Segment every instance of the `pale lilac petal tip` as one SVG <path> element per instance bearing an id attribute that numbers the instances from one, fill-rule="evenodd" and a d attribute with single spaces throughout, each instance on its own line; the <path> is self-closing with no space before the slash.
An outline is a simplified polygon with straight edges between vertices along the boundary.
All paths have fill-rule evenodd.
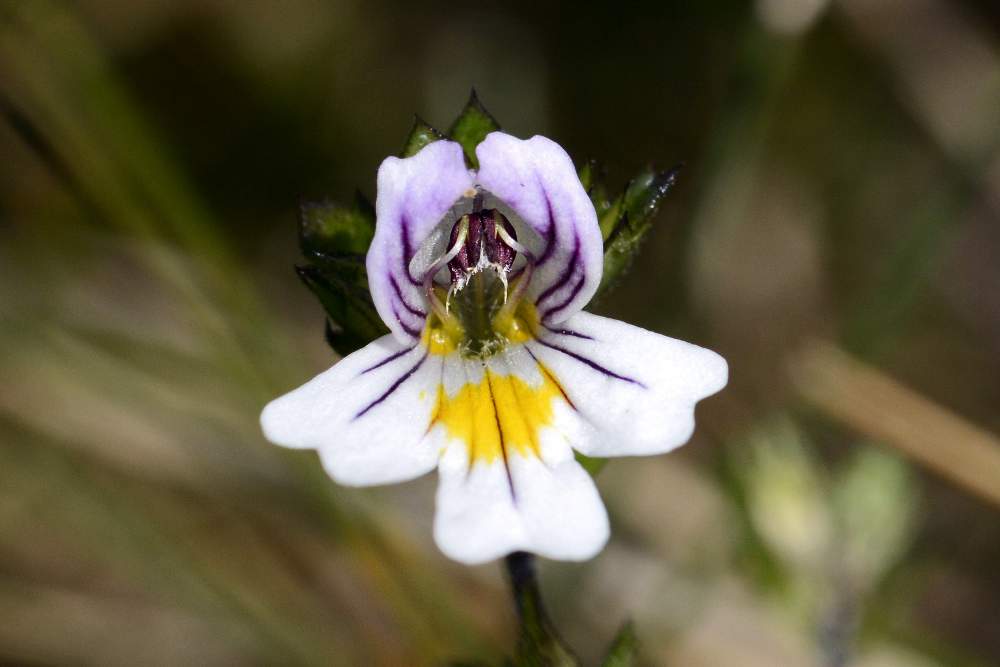
<path id="1" fill-rule="evenodd" d="M 505 203 L 529 225 L 543 240 L 529 294 L 535 300 L 541 320 L 548 324 L 558 324 L 581 310 L 592 298 L 600 282 L 603 266 L 603 243 L 595 210 L 578 177 L 571 159 L 558 144 L 542 136 L 521 140 L 501 132 L 493 132 L 475 149 L 480 165 L 477 181 L 480 185 Z"/>
<path id="2" fill-rule="evenodd" d="M 419 336 L 425 320 L 427 307 L 421 285 L 421 276 L 410 275 L 409 264 L 414 254 L 436 225 L 456 202 L 473 186 L 473 175 L 466 167 L 461 146 L 457 143 L 443 140 L 429 144 L 415 155 L 405 159 L 390 157 L 384 160 L 377 173 L 376 231 L 367 256 L 367 270 L 370 289 L 378 313 L 399 342 L 410 342 Z"/>

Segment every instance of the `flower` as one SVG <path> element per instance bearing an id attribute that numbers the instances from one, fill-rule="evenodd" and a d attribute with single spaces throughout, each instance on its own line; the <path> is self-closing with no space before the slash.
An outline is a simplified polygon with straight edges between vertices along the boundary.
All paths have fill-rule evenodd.
<path id="1" fill-rule="evenodd" d="M 610 536 L 607 515 L 592 478 L 577 461 L 573 451 L 595 457 L 663 454 L 687 441 L 694 430 L 694 404 L 727 384 L 727 363 L 713 351 L 582 311 L 600 284 L 603 257 L 602 238 L 594 208 L 563 148 L 543 136 L 522 140 L 496 130 L 477 146 L 478 172 L 467 168 L 460 144 L 445 140 L 430 143 L 410 158 L 386 158 L 377 174 L 376 231 L 367 256 L 367 273 L 373 302 L 391 333 L 354 352 L 306 384 L 266 405 L 260 419 L 267 439 L 287 447 L 317 449 L 327 473 L 341 484 L 359 486 L 400 482 L 439 469 L 434 535 L 445 555 L 464 563 L 482 563 L 522 549 L 555 559 L 584 560 L 597 554 Z"/>

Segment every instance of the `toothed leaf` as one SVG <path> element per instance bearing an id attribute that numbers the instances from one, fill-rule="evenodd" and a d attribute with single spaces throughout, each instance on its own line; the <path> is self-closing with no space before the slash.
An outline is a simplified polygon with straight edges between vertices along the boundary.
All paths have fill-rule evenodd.
<path id="1" fill-rule="evenodd" d="M 624 194 L 624 211 L 628 214 L 629 222 L 634 230 L 638 230 L 649 224 L 656 212 L 664 196 L 675 184 L 681 167 L 677 166 L 669 170 L 658 172 L 647 170 L 631 181 Z"/>
<path id="2" fill-rule="evenodd" d="M 329 202 L 315 203 L 305 203 L 300 207 L 299 230 L 300 246 L 303 254 L 310 258 L 317 255 L 365 254 L 374 235 L 374 215 L 363 208 L 370 205 L 359 195 L 353 207 L 347 207 Z"/>
<path id="3" fill-rule="evenodd" d="M 366 288 L 349 282 L 316 266 L 296 266 L 296 272 L 302 281 L 319 300 L 329 318 L 326 323 L 325 332 L 327 342 L 338 354 L 345 355 L 362 347 L 381 335 L 389 333 L 377 313 Z"/>
<path id="4" fill-rule="evenodd" d="M 415 116 L 413 125 L 401 151 L 400 156 L 404 158 L 412 156 L 429 144 L 445 138 L 443 134 L 418 116 Z"/>
<path id="5" fill-rule="evenodd" d="M 478 168 L 478 162 L 474 151 L 478 145 L 489 133 L 500 129 L 499 124 L 481 103 L 474 89 L 464 108 L 449 129 L 448 136 L 462 145 L 468 163 L 474 168 Z"/>
<path id="6" fill-rule="evenodd" d="M 631 265 L 642 241 L 649 230 L 656 212 L 664 196 L 675 184 L 680 166 L 663 172 L 645 171 L 628 183 L 623 193 L 598 220 L 605 240 L 604 268 L 598 296 L 624 274 Z"/>

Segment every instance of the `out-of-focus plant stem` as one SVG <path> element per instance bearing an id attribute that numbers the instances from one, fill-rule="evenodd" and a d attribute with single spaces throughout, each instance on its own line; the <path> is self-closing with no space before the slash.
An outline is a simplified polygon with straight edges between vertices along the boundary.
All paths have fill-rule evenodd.
<path id="1" fill-rule="evenodd" d="M 526 552 L 515 552 L 505 557 L 505 564 L 513 597 L 519 620 L 519 635 L 515 661 L 515 665 L 557 667 L 577 667 L 580 663 L 576 657 L 560 638 L 547 614 L 542 599 L 536 573 L 534 555 Z"/>
<path id="2" fill-rule="evenodd" d="M 995 505 L 1000 506 L 1000 439 L 893 380 L 875 368 L 867 365 L 829 344 L 813 343 L 803 348 L 793 359 L 789 367 L 793 382 L 804 399 L 825 413 L 875 440 L 886 442 L 931 470 Z"/>

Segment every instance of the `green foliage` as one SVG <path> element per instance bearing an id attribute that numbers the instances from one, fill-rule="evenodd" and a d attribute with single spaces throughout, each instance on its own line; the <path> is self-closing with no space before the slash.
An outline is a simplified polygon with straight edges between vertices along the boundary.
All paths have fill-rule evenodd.
<path id="1" fill-rule="evenodd" d="M 300 246 L 305 256 L 313 258 L 347 253 L 359 255 L 366 253 L 374 234 L 375 215 L 372 205 L 361 194 L 357 192 L 354 205 L 350 208 L 328 202 L 303 204 L 300 210 Z"/>
<path id="2" fill-rule="evenodd" d="M 405 158 L 414 155 L 427 145 L 434 142 L 446 138 L 438 130 L 422 119 L 419 115 L 415 115 L 414 119 L 414 123 L 404 144 L 404 147 L 399 156 Z"/>
<path id="3" fill-rule="evenodd" d="M 578 463 L 590 474 L 594 477 L 602 469 L 607 462 L 607 459 L 587 456 L 579 452 L 573 452 Z"/>
<path id="4" fill-rule="evenodd" d="M 637 663 L 639 643 L 635 630 L 634 625 L 631 621 L 626 621 L 619 630 L 614 639 L 603 662 L 601 663 L 602 667 L 631 667 Z"/>
<path id="5" fill-rule="evenodd" d="M 630 181 L 622 193 L 612 201 L 608 199 L 603 187 L 598 181 L 593 182 L 588 190 L 598 214 L 601 231 L 605 242 L 604 269 L 598 294 L 602 293 L 627 271 L 637 254 L 642 241 L 651 227 L 653 220 L 663 198 L 674 185 L 681 167 L 677 167 L 664 171 L 646 170 Z"/>
<path id="6" fill-rule="evenodd" d="M 478 145 L 489 133 L 500 129 L 499 124 L 481 103 L 474 89 L 473 89 L 464 108 L 451 126 L 448 133 L 449 137 L 462 145 L 468 163 L 474 168 L 478 168 L 478 161 L 476 157 L 475 150 Z"/>
<path id="7" fill-rule="evenodd" d="M 578 667 L 580 662 L 559 636 L 545 610 L 536 576 L 534 555 L 523 552 L 516 552 L 506 556 L 505 561 L 516 608 L 520 622 L 519 635 L 516 654 L 513 663 L 518 667 Z"/>
<path id="8" fill-rule="evenodd" d="M 319 300 L 328 317 L 325 327 L 325 337 L 329 345 L 342 356 L 348 354 L 389 332 L 378 315 L 366 289 L 341 278 L 334 273 L 328 273 L 315 266 L 296 266 L 296 271 L 303 282 Z"/>
<path id="9" fill-rule="evenodd" d="M 302 253 L 312 263 L 295 267 L 300 279 L 320 301 L 328 318 L 325 328 L 327 341 L 339 354 L 347 354 L 388 332 L 376 311 L 368 290 L 364 261 L 364 255 L 374 234 L 374 208 L 359 192 L 351 208 L 331 203 L 308 203 L 301 207 L 299 234 Z"/>

